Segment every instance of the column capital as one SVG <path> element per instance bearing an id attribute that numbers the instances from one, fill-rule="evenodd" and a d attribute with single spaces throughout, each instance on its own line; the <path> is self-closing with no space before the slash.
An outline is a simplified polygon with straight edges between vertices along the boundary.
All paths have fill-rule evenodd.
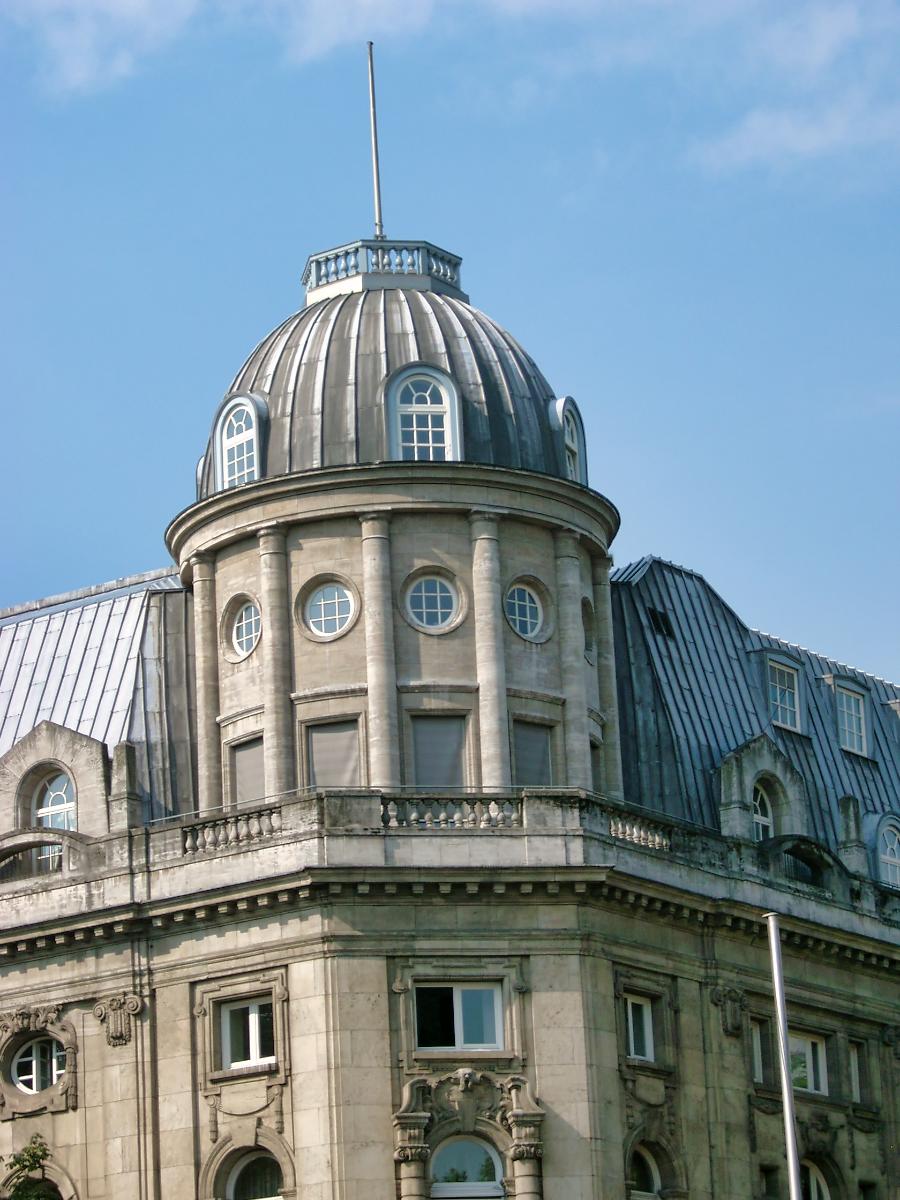
<path id="1" fill-rule="evenodd" d="M 213 577 L 214 571 L 214 561 L 211 555 L 204 553 L 198 553 L 191 556 L 188 562 L 193 582 L 199 581 L 204 582 L 208 581 Z"/>
<path id="2" fill-rule="evenodd" d="M 387 537 L 391 520 L 391 512 L 378 510 L 359 514 L 358 519 L 362 528 L 362 537 Z"/>
<path id="3" fill-rule="evenodd" d="M 281 554 L 285 553 L 285 547 L 287 533 L 285 528 L 277 524 L 269 524 L 256 529 L 256 535 L 259 545 L 260 553 L 272 553 Z"/>
<path id="4" fill-rule="evenodd" d="M 562 529 L 554 531 L 554 549 L 556 558 L 569 557 L 579 558 L 579 535 L 573 531 L 566 529 Z"/>
<path id="5" fill-rule="evenodd" d="M 591 557 L 592 580 L 595 584 L 608 585 L 610 572 L 613 566 L 613 560 L 611 555 L 607 554 L 598 554 Z"/>
<path id="6" fill-rule="evenodd" d="M 499 515 L 495 512 L 488 510 L 482 510 L 474 509 L 468 515 L 468 520 L 471 527 L 471 535 L 473 539 L 482 538 L 498 538 Z"/>

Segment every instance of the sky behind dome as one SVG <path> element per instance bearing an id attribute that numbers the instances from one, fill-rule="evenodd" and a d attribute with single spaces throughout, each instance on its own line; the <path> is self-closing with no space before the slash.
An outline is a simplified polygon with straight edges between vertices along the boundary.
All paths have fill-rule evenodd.
<path id="1" fill-rule="evenodd" d="M 217 403 L 252 346 L 303 301 L 299 278 L 308 253 L 372 233 L 365 41 L 375 39 L 386 234 L 427 238 L 463 256 L 463 285 L 473 301 L 522 341 L 558 393 L 576 396 L 588 430 L 591 483 L 619 506 L 623 525 L 613 549 L 619 564 L 652 552 L 700 571 L 748 623 L 872 672 L 900 681 L 900 557 L 898 553 L 900 394 L 900 0 L 342 0 L 6 0 L 0 9 L 0 112 L 6 164 L 0 195 L 4 247 L 0 297 L 6 382 L 0 607 L 167 564 L 163 528 L 194 497 L 194 474 Z"/>

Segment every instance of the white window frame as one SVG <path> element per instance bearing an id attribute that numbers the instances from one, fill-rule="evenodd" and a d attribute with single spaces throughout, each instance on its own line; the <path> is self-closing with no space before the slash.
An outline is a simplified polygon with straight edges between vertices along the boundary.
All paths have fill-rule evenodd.
<path id="1" fill-rule="evenodd" d="M 653 1003 L 650 998 L 630 993 L 624 993 L 626 1020 L 626 1042 L 627 1056 L 637 1061 L 655 1062 L 655 1049 L 653 1031 Z M 643 1054 L 636 1053 L 635 1022 L 635 1013 L 639 1013 L 647 1053 Z"/>
<path id="2" fill-rule="evenodd" d="M 772 802 L 761 782 L 754 783 L 752 800 L 753 820 L 753 842 L 760 842 L 775 835 L 775 826 Z"/>
<path id="3" fill-rule="evenodd" d="M 240 999 L 224 1002 L 219 1005 L 219 1023 L 221 1054 L 221 1069 L 226 1071 L 277 1063 L 277 1047 L 274 1005 L 274 1000 L 271 992 L 248 999 Z M 248 1009 L 250 1056 L 247 1060 L 231 1060 L 231 1037 L 229 1016 L 235 1010 Z M 260 1055 L 260 1037 L 259 1018 L 260 1008 L 267 1004 L 272 1010 L 273 1049 L 275 1053 L 266 1056 Z"/>
<path id="4" fill-rule="evenodd" d="M 828 1082 L 826 1040 L 822 1035 L 789 1031 L 789 1057 L 792 1061 L 795 1054 L 801 1053 L 805 1056 L 806 1068 L 806 1076 L 809 1086 L 804 1086 L 794 1083 L 794 1090 L 820 1095 L 829 1095 Z"/>
<path id="5" fill-rule="evenodd" d="M 851 1038 L 848 1043 L 848 1059 L 851 1102 L 858 1104 L 862 1102 L 862 1083 L 864 1072 L 865 1043 Z"/>
<path id="6" fill-rule="evenodd" d="M 882 882 L 895 888 L 900 888 L 900 826 L 889 820 L 883 825 L 879 835 L 879 875 Z"/>
<path id="7" fill-rule="evenodd" d="M 232 621 L 231 639 L 234 652 L 242 659 L 248 657 L 256 648 L 259 642 L 262 630 L 260 606 L 253 600 L 247 597 L 236 607 Z M 251 644 L 247 647 L 240 645 L 238 634 L 239 624 L 249 628 L 251 635 Z M 244 615 L 248 610 L 252 610 L 246 620 Z"/>
<path id="8" fill-rule="evenodd" d="M 769 715 L 773 723 L 783 728 L 795 731 L 800 731 L 800 682 L 798 669 L 770 657 L 767 661 L 767 699 Z M 783 704 L 780 699 L 771 695 L 773 686 L 779 691 L 792 692 L 794 700 L 794 718 L 793 723 L 781 716 L 782 712 L 787 713 L 787 706 Z M 785 682 L 780 681 L 776 675 L 780 672 L 785 678 Z M 786 686 L 789 679 L 792 683 L 791 687 Z"/>
<path id="9" fill-rule="evenodd" d="M 653 1155 L 642 1146 L 636 1146 L 632 1149 L 631 1158 L 632 1169 L 635 1156 L 639 1156 L 647 1166 L 653 1181 L 653 1192 L 648 1192 L 639 1190 L 635 1188 L 630 1191 L 630 1200 L 658 1200 L 661 1188 L 661 1173 Z"/>
<path id="10" fill-rule="evenodd" d="M 445 373 L 425 364 L 409 366 L 397 374 L 389 385 L 390 436 L 392 457 L 398 461 L 440 463 L 462 460 L 462 437 L 459 395 L 451 378 Z M 442 414 L 444 427 L 444 457 L 435 459 L 430 456 L 404 458 L 401 415 L 417 413 L 423 415 Z M 419 380 L 426 380 L 430 384 L 437 387 L 442 396 L 442 404 L 402 404 L 400 398 L 405 385 Z"/>
<path id="11" fill-rule="evenodd" d="M 256 406 L 250 398 L 243 396 L 233 397 L 222 412 L 216 427 L 215 450 L 215 459 L 218 490 L 226 490 L 259 480 L 261 476 L 260 447 L 260 414 Z M 230 448 L 244 447 L 249 444 L 252 448 L 253 460 L 252 474 L 248 477 L 237 480 L 234 476 L 249 474 L 246 472 L 229 472 L 227 461 L 227 453 Z M 230 437 L 227 434 L 228 422 L 239 410 L 244 410 L 249 413 L 252 424 L 250 430 Z"/>
<path id="12" fill-rule="evenodd" d="M 807 1160 L 802 1160 L 800 1164 L 801 1184 L 803 1180 L 804 1172 L 808 1177 L 809 1182 L 807 1189 L 810 1200 L 830 1200 L 830 1193 L 827 1184 L 818 1167 Z"/>
<path id="13" fill-rule="evenodd" d="M 420 1054 L 435 1052 L 458 1051 L 462 1052 L 475 1051 L 504 1051 L 505 1047 L 504 1019 L 501 983 L 495 980 L 458 982 L 431 980 L 427 982 L 415 982 L 415 991 L 439 988 L 444 989 L 451 988 L 453 995 L 454 1044 L 435 1046 L 425 1046 L 420 1043 L 417 1023 L 415 1032 L 415 1051 Z M 494 1043 L 469 1043 L 464 1040 L 462 1006 L 462 992 L 473 990 L 484 991 L 492 990 L 494 1003 L 494 1020 L 497 1039 Z M 417 1022 L 417 1002 L 414 994 L 413 1012 L 415 1021 Z"/>
<path id="14" fill-rule="evenodd" d="M 284 1173 L 276 1157 L 268 1151 L 262 1150 L 247 1155 L 240 1159 L 230 1171 L 226 1185 L 225 1194 L 226 1200 L 234 1200 L 235 1191 L 241 1175 L 245 1168 L 258 1158 L 270 1159 L 278 1165 L 283 1181 Z M 263 1200 L 282 1200 L 284 1183 L 282 1181 L 282 1187 L 276 1195 Z"/>
<path id="15" fill-rule="evenodd" d="M 750 1019 L 752 1079 L 754 1083 L 762 1084 L 766 1082 L 763 1054 L 763 1038 L 766 1034 L 763 1021 L 759 1019 Z"/>
<path id="16" fill-rule="evenodd" d="M 838 685 L 835 689 L 835 697 L 839 744 L 843 749 L 863 756 L 867 755 L 866 700 L 864 694 L 854 689 Z M 858 730 L 851 727 L 851 722 L 857 722 L 859 726 Z"/>
<path id="17" fill-rule="evenodd" d="M 468 1181 L 464 1183 L 451 1183 L 435 1181 L 429 1169 L 430 1196 L 433 1200 L 471 1197 L 475 1200 L 490 1197 L 501 1197 L 505 1195 L 503 1182 L 505 1173 L 502 1161 L 495 1148 L 484 1139 L 475 1135 L 462 1135 L 449 1138 L 439 1144 L 432 1152 L 430 1167 L 435 1163 L 441 1150 L 453 1142 L 470 1141 L 482 1146 L 494 1164 L 496 1180 L 491 1182 Z"/>
<path id="18" fill-rule="evenodd" d="M 29 1095 L 36 1095 L 57 1084 L 65 1073 L 66 1057 L 65 1048 L 58 1039 L 49 1034 L 45 1034 L 30 1039 L 19 1048 L 12 1061 L 11 1067 L 12 1079 L 17 1089 Z M 46 1087 L 26 1086 L 20 1076 L 20 1065 L 27 1052 L 31 1051 L 32 1070 L 30 1076 L 33 1083 L 39 1083 L 38 1071 L 37 1048 L 45 1043 L 51 1047 L 49 1059 L 50 1080 Z"/>

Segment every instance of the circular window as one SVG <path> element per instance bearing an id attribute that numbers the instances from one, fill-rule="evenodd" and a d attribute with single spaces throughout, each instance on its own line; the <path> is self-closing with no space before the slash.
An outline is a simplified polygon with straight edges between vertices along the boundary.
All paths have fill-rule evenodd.
<path id="1" fill-rule="evenodd" d="M 52 1037 L 41 1037 L 28 1042 L 17 1052 L 12 1063 L 12 1075 L 15 1085 L 22 1091 L 33 1094 L 45 1090 L 57 1082 L 65 1074 L 66 1060 L 66 1052 L 61 1042 Z"/>
<path id="2" fill-rule="evenodd" d="M 350 591 L 339 582 L 329 582 L 315 588 L 308 597 L 305 604 L 305 620 L 307 627 L 315 634 L 322 638 L 333 637 L 342 632 L 349 624 L 354 614 L 354 599 Z"/>
<path id="3" fill-rule="evenodd" d="M 514 631 L 524 638 L 533 640 L 539 632 L 543 623 L 543 608 L 540 600 L 535 591 L 521 583 L 517 583 L 510 588 L 506 595 L 505 610 L 507 619 Z"/>
<path id="4" fill-rule="evenodd" d="M 416 580 L 409 588 L 407 594 L 407 609 L 414 622 L 421 627 L 428 629 L 439 629 L 447 626 L 452 622 L 459 606 L 455 590 L 449 582 L 439 576 L 427 575 Z"/>
<path id="5" fill-rule="evenodd" d="M 249 655 L 256 646 L 259 640 L 261 631 L 261 615 L 258 607 L 253 601 L 248 601 L 239 608 L 235 616 L 232 629 L 232 644 L 239 655 L 244 656 Z"/>

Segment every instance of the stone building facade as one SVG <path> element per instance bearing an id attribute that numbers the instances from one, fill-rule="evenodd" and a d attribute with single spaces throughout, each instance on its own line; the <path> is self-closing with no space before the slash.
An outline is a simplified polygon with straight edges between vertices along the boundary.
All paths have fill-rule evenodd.
<path id="1" fill-rule="evenodd" d="M 174 567 L 0 613 L 0 1151 L 6 1158 L 38 1133 L 46 1140 L 45 1194 L 58 1199 L 371 1200 L 512 1196 L 519 1200 L 769 1200 L 788 1196 L 764 912 L 781 913 L 803 1178 L 809 1200 L 886 1200 L 899 1194 L 900 688 L 748 629 L 699 575 L 654 558 L 610 572 L 618 512 L 587 480 L 585 430 L 575 400 L 556 397 L 529 355 L 460 291 L 459 259 L 427 243 L 359 242 L 309 259 L 306 306 L 260 343 L 223 397 L 197 475 L 197 498 L 166 531 Z"/>

